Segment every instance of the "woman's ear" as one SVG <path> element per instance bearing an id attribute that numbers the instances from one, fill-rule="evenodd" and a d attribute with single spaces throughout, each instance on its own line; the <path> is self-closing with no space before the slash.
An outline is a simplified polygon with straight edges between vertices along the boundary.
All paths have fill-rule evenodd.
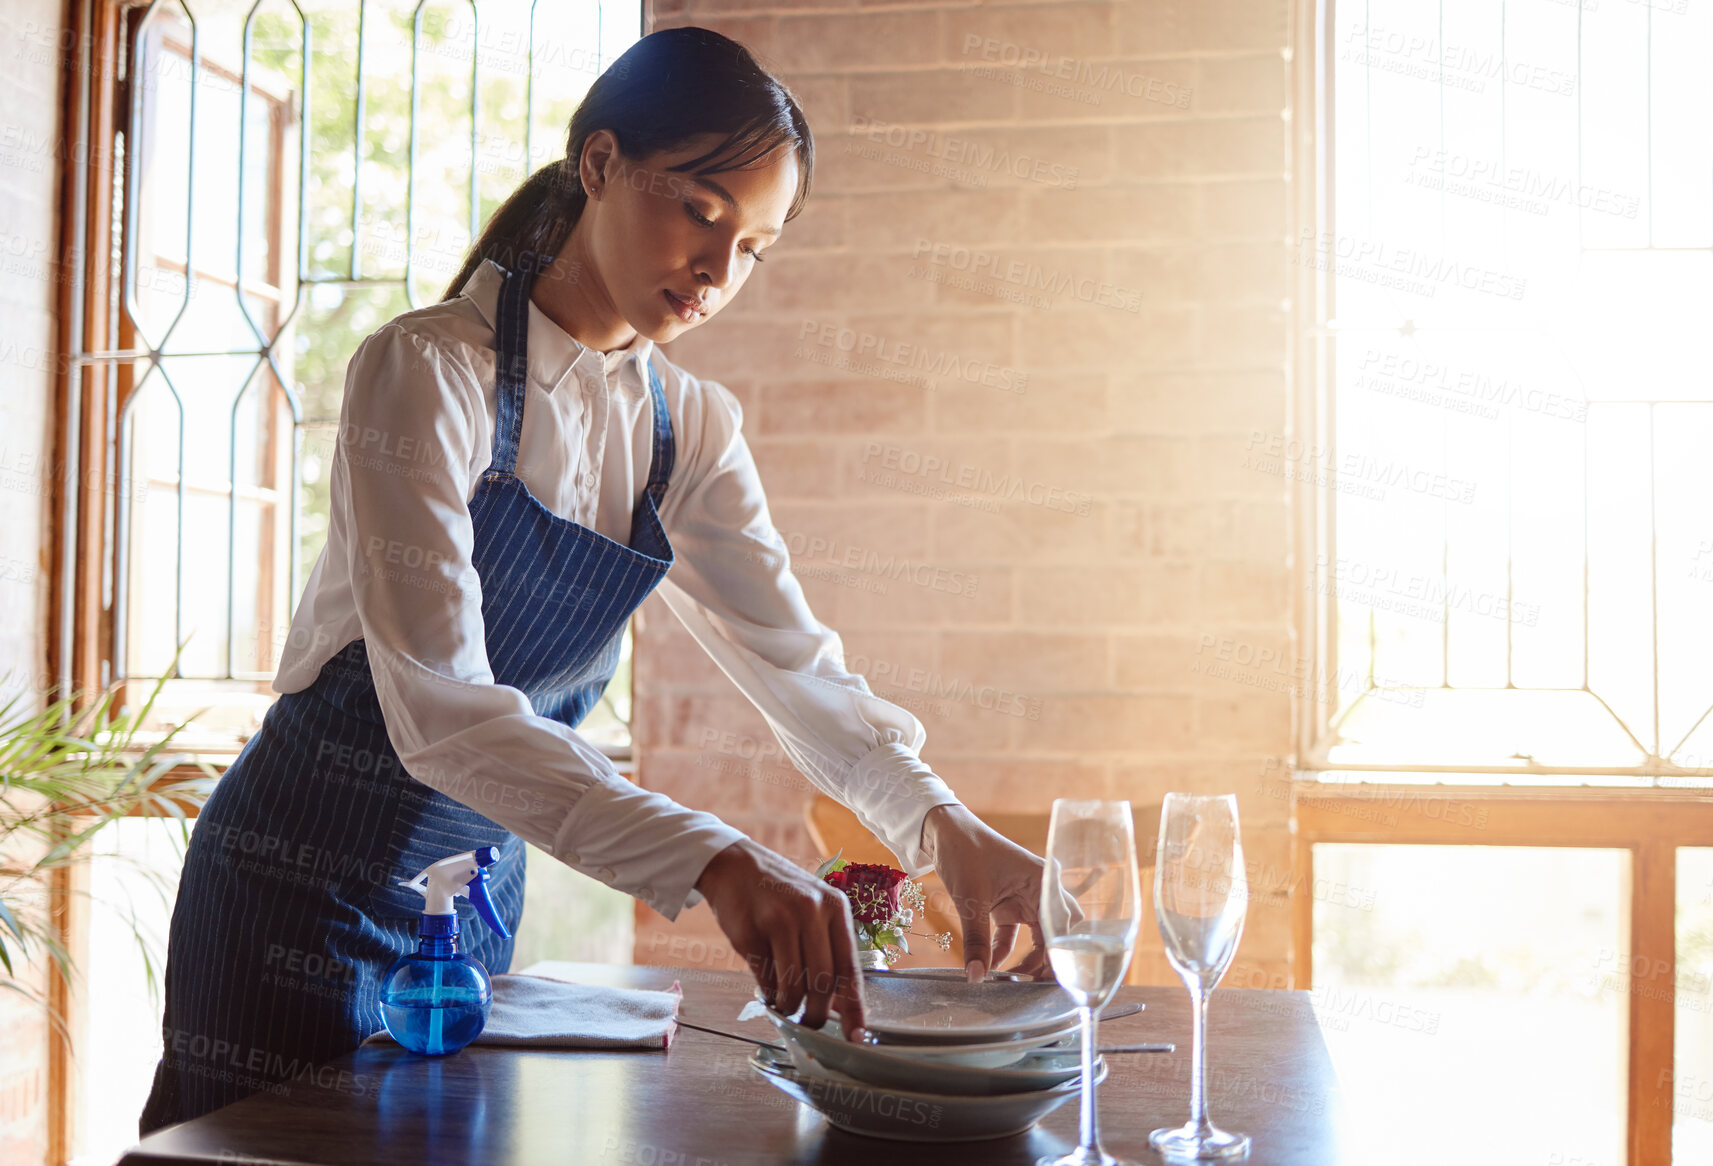
<path id="1" fill-rule="evenodd" d="M 579 174 L 583 188 L 590 199 L 597 199 L 601 196 L 612 169 L 623 161 L 617 150 L 616 140 L 609 130 L 595 130 L 586 138 L 579 164 Z"/>

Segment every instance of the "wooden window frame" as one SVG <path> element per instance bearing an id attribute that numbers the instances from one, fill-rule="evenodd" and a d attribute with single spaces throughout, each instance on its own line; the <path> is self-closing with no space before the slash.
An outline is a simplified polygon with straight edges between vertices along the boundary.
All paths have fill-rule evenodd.
<path id="1" fill-rule="evenodd" d="M 1630 856 L 1626 886 L 1628 955 L 1634 967 L 1668 970 L 1648 978 L 1645 992 L 1632 982 L 1628 993 L 1624 1041 L 1628 1048 L 1626 1142 L 1629 1166 L 1655 1166 L 1672 1161 L 1677 881 L 1677 848 L 1713 845 L 1713 798 L 1679 791 L 1649 790 L 1642 794 L 1574 786 L 1511 788 L 1371 784 L 1352 789 L 1298 782 L 1293 783 L 1293 818 L 1291 928 L 1295 987 L 1312 985 L 1314 846 L 1318 843 L 1584 848 L 1621 850 Z M 1375 814 L 1376 807 L 1413 805 L 1431 807 L 1462 803 L 1476 813 L 1408 812 Z"/>
<path id="2" fill-rule="evenodd" d="M 103 647 L 112 632 L 103 604 L 106 528 L 116 501 L 106 469 L 110 434 L 106 407 L 113 360 L 67 357 L 60 361 L 54 387 L 54 466 L 50 496 L 50 552 L 57 569 L 49 574 L 49 669 L 61 693 L 94 693 L 106 683 L 109 653 Z M 93 260 L 110 254 L 116 238 L 108 200 L 96 201 L 96 213 L 86 213 L 92 192 L 111 191 L 115 178 L 114 142 L 120 109 L 121 6 L 114 0 L 82 0 L 67 6 L 71 35 L 58 43 L 71 45 L 75 61 L 62 61 L 62 139 L 82 146 L 66 152 L 61 202 L 56 347 L 61 354 L 106 353 L 118 347 L 107 309 L 114 288 L 107 263 Z M 80 1036 L 73 993 L 61 975 L 50 974 L 47 985 L 48 1005 L 66 1019 L 64 1029 L 49 1027 L 47 1058 L 47 1163 L 63 1166 L 72 1153 L 75 1107 L 72 1051 Z M 62 867 L 50 875 L 51 920 L 61 942 L 80 965 L 87 957 L 86 913 L 82 908 L 87 872 Z"/>

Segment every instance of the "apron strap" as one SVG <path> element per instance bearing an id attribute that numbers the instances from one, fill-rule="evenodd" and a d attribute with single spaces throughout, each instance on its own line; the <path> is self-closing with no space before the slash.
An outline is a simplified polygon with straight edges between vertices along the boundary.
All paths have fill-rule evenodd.
<path id="1" fill-rule="evenodd" d="M 654 512 L 658 515 L 675 462 L 675 438 L 671 419 L 667 407 L 661 379 L 651 360 L 645 362 L 651 396 L 653 427 L 653 444 L 650 470 L 643 497 L 652 501 Z M 640 499 L 633 515 L 631 545 L 636 547 L 640 524 L 643 520 L 643 505 Z"/>
<path id="2" fill-rule="evenodd" d="M 513 474 L 520 442 L 527 373 L 528 306 L 530 290 L 543 264 L 535 252 L 524 250 L 501 284 L 497 309 L 496 416 L 490 472 Z M 661 379 L 651 360 L 645 363 L 650 389 L 653 437 L 650 469 L 644 493 L 658 513 L 675 464 L 675 437 Z M 633 542 L 644 511 L 640 501 L 633 515 Z"/>
<path id="3" fill-rule="evenodd" d="M 500 288 L 496 316 L 496 415 L 490 472 L 509 474 L 514 472 L 519 447 L 527 376 L 528 298 L 538 271 L 535 253 L 525 250 L 505 277 Z"/>

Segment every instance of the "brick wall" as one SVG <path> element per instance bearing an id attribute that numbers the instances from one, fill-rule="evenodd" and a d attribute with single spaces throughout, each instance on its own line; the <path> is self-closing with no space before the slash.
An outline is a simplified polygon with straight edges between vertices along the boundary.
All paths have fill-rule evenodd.
<path id="1" fill-rule="evenodd" d="M 851 665 L 925 722 L 928 760 L 976 810 L 1046 812 L 1054 796 L 1121 797 L 1152 805 L 1168 790 L 1239 791 L 1254 896 L 1234 983 L 1285 985 L 1288 972 L 1288 810 L 1258 784 L 1264 758 L 1289 751 L 1292 714 L 1287 696 L 1209 672 L 1209 661 L 1290 644 L 1286 483 L 1242 466 L 1250 432 L 1283 430 L 1286 404 L 1287 0 L 1160 0 L 964 5 L 770 4 L 763 0 L 654 0 L 652 25 L 705 24 L 744 42 L 799 95 L 817 138 L 813 197 L 774 256 L 715 324 L 672 347 L 672 358 L 738 394 L 775 515 L 818 616 L 843 634 Z M 720 814 L 798 860 L 810 861 L 802 782 L 765 755 L 765 725 L 658 604 L 639 634 L 637 688 L 643 783 Z M 640 909 L 636 953 L 639 962 L 719 962 L 718 930 L 704 907 L 671 924 Z M 1137 980 L 1174 983 L 1149 917 L 1135 970 Z"/>
<path id="2" fill-rule="evenodd" d="M 60 186 L 60 55 L 61 5 L 51 0 L 13 0 L 0 9 L 0 45 L 5 46 L 6 67 L 0 70 L 0 362 L 0 671 L 7 696 L 26 686 L 39 691 L 46 670 L 48 490 L 51 484 L 52 358 L 57 289 L 50 260 L 57 250 Z M 41 1014 L 12 992 L 0 995 L 0 1162 L 23 1164 L 42 1161 L 46 1153 L 46 1026 Z"/>

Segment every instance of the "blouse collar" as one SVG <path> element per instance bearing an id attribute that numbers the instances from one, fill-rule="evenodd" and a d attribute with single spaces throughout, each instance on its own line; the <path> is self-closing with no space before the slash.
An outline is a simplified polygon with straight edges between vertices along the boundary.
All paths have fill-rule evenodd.
<path id="1" fill-rule="evenodd" d="M 638 357 L 645 361 L 651 357 L 654 341 L 638 333 L 627 347 L 604 354 L 580 342 L 543 313 L 534 303 L 529 302 L 528 368 L 531 378 L 551 392 L 580 362 L 592 370 L 599 369 L 603 383 L 610 383 L 614 373 L 622 371 L 628 361 Z M 491 329 L 497 328 L 497 297 L 505 272 L 493 259 L 482 262 L 461 287 L 460 294 L 471 301 Z"/>

